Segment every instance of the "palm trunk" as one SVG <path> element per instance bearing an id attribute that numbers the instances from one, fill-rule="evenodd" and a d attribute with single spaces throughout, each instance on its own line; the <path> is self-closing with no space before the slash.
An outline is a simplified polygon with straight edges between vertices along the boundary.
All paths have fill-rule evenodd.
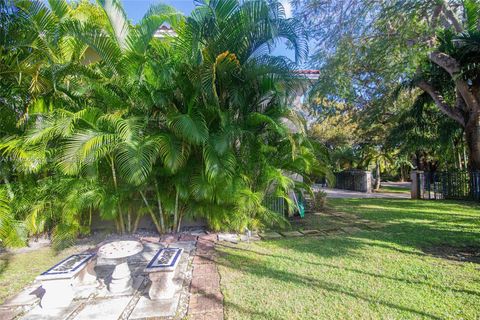
<path id="1" fill-rule="evenodd" d="M 160 219 L 160 225 L 162 233 L 165 232 L 165 224 L 163 212 L 159 190 L 157 181 L 155 179 L 155 184 L 157 199 L 159 213 Z"/>
<path id="2" fill-rule="evenodd" d="M 140 220 L 141 217 L 140 214 L 137 214 L 135 220 L 133 228 L 133 231 L 131 232 L 135 233 L 138 228 L 138 227 Z"/>
<path id="3" fill-rule="evenodd" d="M 183 210 L 182 213 L 179 217 L 178 224 L 176 228 L 176 231 L 177 233 L 180 232 L 181 224 L 183 216 Z"/>
<path id="4" fill-rule="evenodd" d="M 120 233 L 125 233 L 125 226 L 123 218 L 123 214 L 121 209 L 121 205 L 119 203 L 117 204 L 118 208 L 118 223 L 120 227 Z M 116 174 L 114 164 L 113 159 L 114 158 L 110 157 L 110 163 L 114 185 L 115 191 L 118 191 L 118 187 Z"/>
<path id="5" fill-rule="evenodd" d="M 160 226 L 156 217 L 153 211 L 148 203 L 148 202 L 143 192 L 141 190 L 140 193 L 145 204 L 149 213 L 150 213 L 152 219 L 156 228 L 158 233 L 161 234 L 161 231 Z"/>
<path id="6" fill-rule="evenodd" d="M 469 170 L 480 170 L 480 111 L 476 112 L 474 110 L 474 114 L 471 115 L 468 120 L 465 129 L 465 136 L 469 151 Z"/>
<path id="7" fill-rule="evenodd" d="M 89 227 L 91 227 L 92 219 L 92 208 L 90 205 L 89 212 L 89 225 L 88 223 Z"/>
<path id="8" fill-rule="evenodd" d="M 128 233 L 131 233 L 132 232 L 131 217 L 131 208 L 128 209 L 127 218 L 127 227 Z"/>
<path id="9" fill-rule="evenodd" d="M 179 194 L 177 189 L 176 191 L 175 202 L 174 217 L 173 230 L 175 230 L 177 229 L 178 221 L 178 210 Z"/>

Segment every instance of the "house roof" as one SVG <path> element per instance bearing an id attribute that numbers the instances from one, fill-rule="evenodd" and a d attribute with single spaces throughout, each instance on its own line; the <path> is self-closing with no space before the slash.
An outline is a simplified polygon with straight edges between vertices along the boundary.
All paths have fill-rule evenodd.
<path id="1" fill-rule="evenodd" d="M 316 80 L 319 78 L 320 72 L 319 70 L 311 69 L 303 69 L 299 70 L 296 70 L 295 73 L 304 77 L 310 80 Z"/>
<path id="2" fill-rule="evenodd" d="M 159 38 L 163 38 L 167 36 L 171 36 L 173 37 L 177 36 L 177 34 L 170 26 L 163 24 L 165 25 L 160 26 L 160 28 L 155 32 L 154 37 Z"/>

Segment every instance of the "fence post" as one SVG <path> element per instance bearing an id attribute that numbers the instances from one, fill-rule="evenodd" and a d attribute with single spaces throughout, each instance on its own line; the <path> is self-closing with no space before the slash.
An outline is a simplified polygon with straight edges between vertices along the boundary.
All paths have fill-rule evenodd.
<path id="1" fill-rule="evenodd" d="M 372 173 L 369 171 L 364 171 L 363 178 L 365 187 L 364 192 L 368 193 L 372 193 Z"/>
<path id="2" fill-rule="evenodd" d="M 424 172 L 419 170 L 414 170 L 412 171 L 411 172 L 411 199 L 422 199 L 423 197 L 423 189 L 421 175 Z"/>

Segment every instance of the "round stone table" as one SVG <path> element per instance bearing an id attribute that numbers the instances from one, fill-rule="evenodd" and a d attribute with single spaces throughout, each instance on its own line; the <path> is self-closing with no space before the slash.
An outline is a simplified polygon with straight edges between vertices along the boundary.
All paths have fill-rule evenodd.
<path id="1" fill-rule="evenodd" d="M 143 247 L 141 243 L 137 241 L 127 240 L 123 240 L 121 241 L 116 241 L 105 244 L 98 251 L 98 257 L 109 260 L 113 260 L 115 267 L 111 277 L 111 281 L 108 286 L 108 290 L 113 293 L 121 293 L 132 289 L 132 279 L 130 270 L 127 262 L 127 258 L 136 254 L 142 251 Z"/>

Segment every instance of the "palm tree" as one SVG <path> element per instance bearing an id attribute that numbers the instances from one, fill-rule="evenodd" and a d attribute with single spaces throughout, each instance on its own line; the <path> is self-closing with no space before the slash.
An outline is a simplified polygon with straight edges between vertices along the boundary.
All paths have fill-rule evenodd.
<path id="1" fill-rule="evenodd" d="M 286 18 L 280 3 L 259 0 L 247 1 L 221 0 L 200 4 L 187 19 L 167 6 L 153 6 L 137 26 L 130 25 L 119 1 L 106 0 L 86 11 L 89 15 L 98 14 L 103 18 L 92 21 L 74 13 L 78 9 L 61 0 L 52 0 L 48 8 L 37 2 L 25 2 L 20 6 L 25 20 L 44 28 L 55 29 L 56 25 L 39 25 L 36 20 L 40 16 L 30 13 L 41 11 L 43 16 L 61 24 L 61 34 L 66 42 L 73 41 L 79 54 L 65 62 L 65 53 L 54 55 L 47 69 L 52 70 L 65 63 L 80 67 L 66 70 L 64 76 L 55 78 L 53 89 L 40 90 L 24 122 L 26 131 L 4 140 L 0 147 L 2 152 L 22 161 L 13 161 L 17 171 L 26 178 L 44 176 L 34 183 L 39 186 L 69 185 L 71 189 L 62 195 L 56 194 L 40 206 L 63 214 L 45 222 L 46 230 L 52 230 L 57 239 L 71 239 L 89 227 L 92 212 L 114 220 L 119 232 L 133 232 L 141 216 L 148 214 L 159 232 L 179 231 L 185 217 L 204 217 L 213 229 L 242 229 L 284 222 L 283 217 L 263 206 L 267 194 L 283 198 L 291 205 L 288 193 L 291 189 L 308 189 L 307 184 L 294 181 L 289 177 L 294 173 L 306 176 L 325 173 L 325 166 L 316 158 L 319 151 L 305 135 L 302 120 L 290 107 L 293 97 L 301 82 L 293 71 L 294 63 L 285 58 L 269 56 L 269 51 L 282 37 L 291 43 L 299 60 L 306 55 L 306 40 L 300 25 L 296 20 Z M 178 37 L 155 39 L 152 34 L 164 23 L 168 23 L 176 30 Z M 29 214 L 15 209 L 17 219 L 25 221 Z M 27 203 L 36 203 L 34 198 L 25 197 Z M 298 128 L 294 133 L 290 127 L 292 122 Z M 59 49 L 47 40 L 47 45 Z"/>

